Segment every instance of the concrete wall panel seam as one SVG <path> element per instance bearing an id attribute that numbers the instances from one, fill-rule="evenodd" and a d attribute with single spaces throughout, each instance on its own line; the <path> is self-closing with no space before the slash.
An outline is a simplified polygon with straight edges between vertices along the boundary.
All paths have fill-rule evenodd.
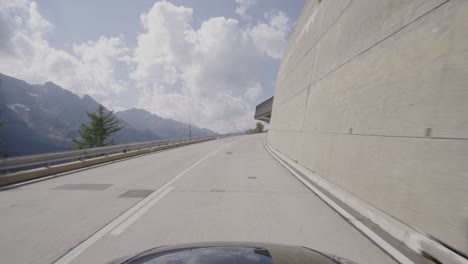
<path id="1" fill-rule="evenodd" d="M 384 0 L 380 1 L 366 0 L 346 1 L 330 0 L 322 2 L 312 9 L 316 2 L 309 1 L 303 11 L 289 42 L 277 83 L 268 140 L 271 146 L 292 160 L 408 226 L 430 236 L 464 255 L 468 255 L 468 176 L 468 114 L 468 49 L 468 1 L 460 0 Z M 315 19 L 310 16 L 316 11 Z"/>
<path id="2" fill-rule="evenodd" d="M 312 85 L 320 81 L 336 71 L 337 70 L 348 63 L 352 61 L 356 58 L 365 53 L 374 47 L 378 45 L 386 40 L 399 32 L 430 13 L 439 8 L 448 2 L 450 0 L 445 0 L 444 2 L 436 6 L 427 12 L 419 16 L 402 27 L 386 36 L 367 48 L 360 52 L 356 54 L 347 60 L 326 73 L 325 75 L 321 76 L 314 82 L 312 82 Z M 320 43 L 318 43 L 319 47 Z"/>

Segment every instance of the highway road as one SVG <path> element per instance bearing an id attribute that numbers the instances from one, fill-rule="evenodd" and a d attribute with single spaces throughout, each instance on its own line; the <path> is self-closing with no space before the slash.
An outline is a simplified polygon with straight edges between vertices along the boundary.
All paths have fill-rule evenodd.
<path id="1" fill-rule="evenodd" d="M 0 256 L 2 263 L 106 263 L 120 257 L 160 245 L 206 241 L 248 241 L 271 242 L 305 246 L 340 255 L 361 263 L 394 263 L 394 261 L 329 207 L 276 161 L 263 147 L 264 134 L 221 139 L 159 152 L 78 171 L 11 189 L 0 191 Z"/>

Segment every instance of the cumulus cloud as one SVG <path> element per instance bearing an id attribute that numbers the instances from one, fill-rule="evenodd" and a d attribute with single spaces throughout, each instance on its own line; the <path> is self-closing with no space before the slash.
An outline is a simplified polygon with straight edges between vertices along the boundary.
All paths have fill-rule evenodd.
<path id="1" fill-rule="evenodd" d="M 8 21 L 0 30 L 0 36 L 4 44 L 0 49 L 2 59 L 0 63 L 0 72 L 35 83 L 42 83 L 48 81 L 52 81 L 80 95 L 88 94 L 110 107 L 116 106 L 117 97 L 128 85 L 114 75 L 114 66 L 119 61 L 124 61 L 123 57 L 127 50 L 123 42 L 123 37 L 106 38 L 102 37 L 97 40 L 75 45 L 72 53 L 50 47 L 45 36 L 53 30 L 51 23 L 42 17 L 35 2 L 25 1 L 2 1 L 0 16 L 0 21 Z"/>
<path id="2" fill-rule="evenodd" d="M 264 54 L 277 59 L 281 59 L 283 52 L 286 47 L 287 43 L 286 37 L 292 26 L 289 18 L 284 12 L 278 11 L 272 11 L 265 14 L 265 18 L 268 22 L 258 22 L 254 27 L 249 29 L 248 32 L 255 44 Z"/>
<path id="3" fill-rule="evenodd" d="M 188 37 L 188 32 L 191 32 L 190 23 L 193 11 L 189 8 L 175 6 L 167 2 L 158 2 L 152 7 L 149 12 L 141 15 L 140 20 L 145 32 L 138 36 L 138 45 L 135 50 L 134 55 L 134 60 L 137 64 L 136 70 L 131 73 L 131 77 L 137 80 L 160 81 L 173 84 L 179 77 L 180 73 L 176 67 L 177 65 L 189 63 L 191 46 L 189 42 L 184 39 Z"/>
<path id="4" fill-rule="evenodd" d="M 183 6 L 177 6 L 165 1 L 157 2 L 146 12 L 140 16 L 142 30 L 137 37 L 136 47 L 128 47 L 123 36 L 103 37 L 74 45 L 69 52 L 50 47 L 46 36 L 53 33 L 53 25 L 42 17 L 35 2 L 23 0 L 1 0 L 0 5 L 0 21 L 9 21 L 0 27 L 0 37 L 8 44 L 0 44 L 0 53 L 2 57 L 0 64 L 0 72 L 35 83 L 52 81 L 80 95 L 89 94 L 110 108 L 120 108 L 119 101 L 121 95 L 131 93 L 137 95 L 137 106 L 159 115 L 186 122 L 190 121 L 202 127 L 206 127 L 219 132 L 227 132 L 244 130 L 254 124 L 253 115 L 257 98 L 261 95 L 263 86 L 260 81 L 260 68 L 265 58 L 270 57 L 276 59 L 280 58 L 286 44 L 286 37 L 291 27 L 289 19 L 284 13 L 276 11 L 265 14 L 264 21 L 259 21 L 251 26 L 241 26 L 238 20 L 224 17 L 213 17 L 204 21 L 195 29 L 192 22 L 194 10 Z M 256 1 L 238 1 L 238 13 L 245 15 L 248 8 L 254 5 Z M 123 65 L 124 72 L 116 73 L 118 67 Z"/>
<path id="5" fill-rule="evenodd" d="M 146 31 L 138 35 L 138 44 L 133 58 L 137 68 L 130 75 L 137 83 L 139 88 L 143 90 L 145 95 L 139 100 L 139 106 L 150 110 L 163 116 L 186 121 L 195 119 L 198 125 L 208 127 L 221 132 L 246 129 L 252 122 L 254 104 L 262 88 L 259 82 L 259 70 L 262 57 L 251 38 L 235 19 L 220 17 L 211 18 L 203 22 L 199 29 L 194 29 L 191 25 L 193 10 L 189 8 L 175 6 L 167 2 L 157 2 L 150 11 L 142 16 L 142 24 Z"/>
<path id="6" fill-rule="evenodd" d="M 237 14 L 243 18 L 250 19 L 251 17 L 247 14 L 247 10 L 256 5 L 257 4 L 257 0 L 236 0 L 237 7 L 235 11 Z"/>

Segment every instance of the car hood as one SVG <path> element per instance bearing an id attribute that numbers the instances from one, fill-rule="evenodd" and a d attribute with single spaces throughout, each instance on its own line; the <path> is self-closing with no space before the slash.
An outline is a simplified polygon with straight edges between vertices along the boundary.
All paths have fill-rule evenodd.
<path id="1" fill-rule="evenodd" d="M 268 243 L 238 242 L 209 242 L 205 243 L 195 243 L 156 247 L 137 254 L 133 256 L 121 258 L 110 263 L 124 263 L 128 264 L 147 263 L 153 263 L 162 264 L 166 263 L 189 264 L 210 264 L 215 263 L 238 264 L 297 264 L 302 263 L 321 264 L 355 264 L 355 262 L 326 253 L 305 247 Z"/>

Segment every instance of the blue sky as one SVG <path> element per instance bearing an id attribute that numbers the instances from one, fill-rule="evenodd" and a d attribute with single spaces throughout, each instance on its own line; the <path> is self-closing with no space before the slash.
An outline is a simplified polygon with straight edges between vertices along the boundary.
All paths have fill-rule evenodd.
<path id="1" fill-rule="evenodd" d="M 289 35 L 305 1 L 265 0 L 176 0 L 163 2 L 144 0 L 135 1 L 113 0 L 96 1 L 84 0 L 77 1 L 67 0 L 2 0 L 0 6 L 0 40 L 6 44 L 0 45 L 0 72 L 34 83 L 42 83 L 50 80 L 80 95 L 88 94 L 111 109 L 120 110 L 136 107 L 145 109 L 161 116 L 186 122 L 190 120 L 199 125 L 221 132 L 246 129 L 255 122 L 252 117 L 255 105 L 273 95 L 276 76 Z"/>

